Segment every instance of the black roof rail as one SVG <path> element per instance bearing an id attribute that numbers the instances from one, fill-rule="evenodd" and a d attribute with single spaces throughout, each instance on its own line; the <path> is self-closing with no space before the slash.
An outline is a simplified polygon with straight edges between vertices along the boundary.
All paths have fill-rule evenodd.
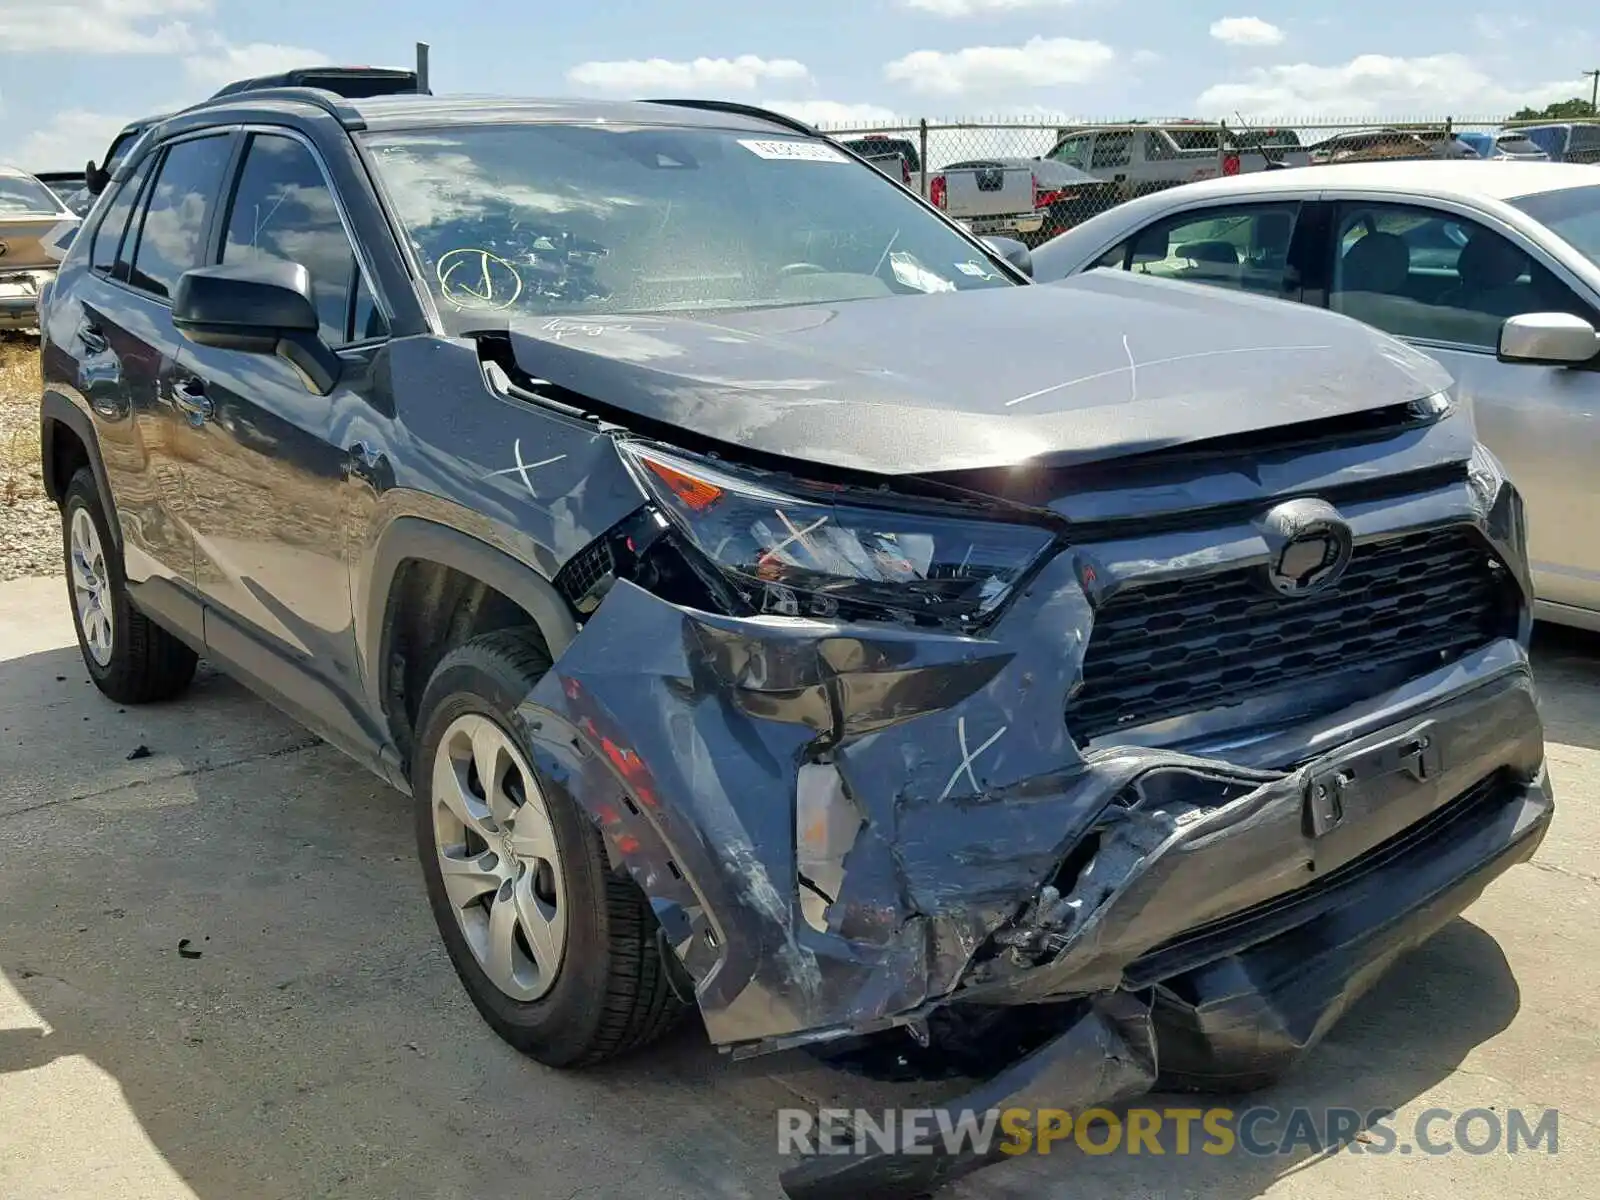
<path id="1" fill-rule="evenodd" d="M 760 107 L 737 102 L 708 99 L 650 99 L 641 102 L 697 109 L 716 112 L 723 112 L 768 121 L 798 133 L 814 137 L 827 136 L 811 126 L 791 116 Z"/>
<path id="2" fill-rule="evenodd" d="M 364 119 L 346 98 L 328 90 L 309 87 L 275 87 L 251 91 L 244 91 L 209 97 L 168 116 L 199 112 L 207 108 L 274 100 L 302 102 L 320 108 L 338 120 L 348 129 L 358 130 L 366 127 Z"/>

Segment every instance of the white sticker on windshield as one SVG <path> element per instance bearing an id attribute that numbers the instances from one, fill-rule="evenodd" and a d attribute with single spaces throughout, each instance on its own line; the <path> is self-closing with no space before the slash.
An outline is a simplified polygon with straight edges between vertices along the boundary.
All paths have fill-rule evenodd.
<path id="1" fill-rule="evenodd" d="M 848 162 L 848 157 L 831 146 L 818 142 L 794 140 L 764 140 L 740 139 L 738 143 L 763 159 L 814 162 Z"/>
<path id="2" fill-rule="evenodd" d="M 955 290 L 955 284 L 924 266 L 908 253 L 897 251 L 890 254 L 890 269 L 896 280 L 904 286 L 928 294 Z"/>
<path id="3" fill-rule="evenodd" d="M 955 269 L 970 277 L 985 278 L 989 277 L 990 273 L 986 268 L 978 263 L 969 261 L 954 263 Z"/>

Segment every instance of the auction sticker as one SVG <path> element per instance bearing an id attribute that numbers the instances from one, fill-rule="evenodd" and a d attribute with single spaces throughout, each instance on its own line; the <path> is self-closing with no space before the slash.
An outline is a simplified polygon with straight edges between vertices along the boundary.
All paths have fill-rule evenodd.
<path id="1" fill-rule="evenodd" d="M 763 159 L 816 162 L 849 162 L 848 157 L 841 152 L 823 143 L 795 140 L 766 140 L 740 139 L 738 143 Z"/>

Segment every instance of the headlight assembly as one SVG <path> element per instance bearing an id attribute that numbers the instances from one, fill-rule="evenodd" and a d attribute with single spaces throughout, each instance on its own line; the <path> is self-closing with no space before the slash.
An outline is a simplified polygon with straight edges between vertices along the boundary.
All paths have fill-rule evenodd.
<path id="1" fill-rule="evenodd" d="M 666 517 L 757 612 L 822 618 L 872 616 L 971 627 L 995 612 L 1050 547 L 1054 535 L 1040 527 L 904 508 L 878 507 L 850 489 L 804 484 L 780 492 L 693 460 L 632 442 L 621 446 L 640 483 Z"/>

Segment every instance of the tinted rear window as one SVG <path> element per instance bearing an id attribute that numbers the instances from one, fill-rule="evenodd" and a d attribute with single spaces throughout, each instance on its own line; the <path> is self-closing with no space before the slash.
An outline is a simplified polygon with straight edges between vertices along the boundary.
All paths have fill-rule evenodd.
<path id="1" fill-rule="evenodd" d="M 160 297 L 168 297 L 183 273 L 202 265 L 211 215 L 219 197 L 233 142 L 227 134 L 187 140 L 172 145 L 162 163 L 148 198 L 129 282 Z"/>
<path id="2" fill-rule="evenodd" d="M 1232 132 L 1231 137 L 1234 145 L 1240 149 L 1261 148 L 1299 148 L 1301 144 L 1299 137 L 1293 130 L 1238 130 Z"/>
<path id="3" fill-rule="evenodd" d="M 1535 155 L 1541 153 L 1540 147 L 1527 137 L 1508 137 L 1504 136 L 1496 139 L 1496 146 L 1505 153 L 1520 155 Z"/>
<path id="4" fill-rule="evenodd" d="M 130 217 L 154 158 L 147 155 L 130 176 L 118 188 L 95 234 L 91 249 L 91 266 L 96 269 L 110 271 L 115 263 L 120 245 Z"/>
<path id="5" fill-rule="evenodd" d="M 1196 130 L 1178 129 L 1167 130 L 1168 134 L 1180 150 L 1205 150 L 1218 149 L 1220 145 L 1220 134 L 1218 130 L 1209 128 Z"/>

